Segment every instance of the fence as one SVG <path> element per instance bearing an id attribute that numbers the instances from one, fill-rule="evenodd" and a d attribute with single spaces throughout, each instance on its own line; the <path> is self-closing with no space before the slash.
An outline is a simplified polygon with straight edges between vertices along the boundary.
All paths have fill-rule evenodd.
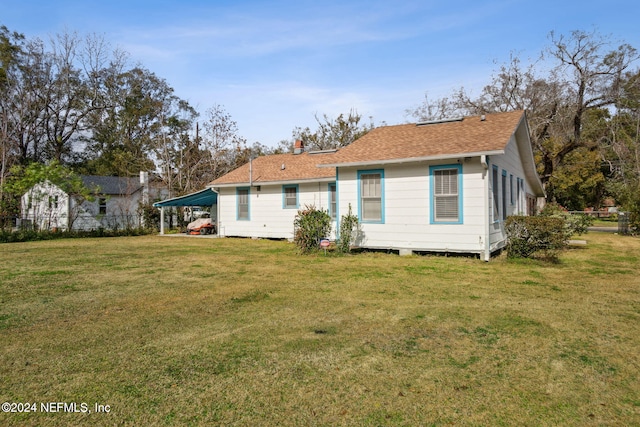
<path id="1" fill-rule="evenodd" d="M 601 211 L 570 211 L 569 214 L 578 214 L 591 216 L 597 218 L 611 218 L 617 216 L 617 230 L 618 234 L 625 235 L 631 234 L 630 225 L 630 212 L 617 211 L 613 212 L 600 210 Z"/>
<path id="2" fill-rule="evenodd" d="M 576 211 L 569 211 L 570 214 L 581 214 L 600 219 L 601 218 L 609 218 L 613 217 L 618 214 L 617 210 L 602 209 L 604 210 L 598 210 Z"/>
<path id="3" fill-rule="evenodd" d="M 627 235 L 630 234 L 629 225 L 629 216 L 630 218 L 629 212 L 619 212 L 618 215 L 618 233 L 623 235 Z"/>

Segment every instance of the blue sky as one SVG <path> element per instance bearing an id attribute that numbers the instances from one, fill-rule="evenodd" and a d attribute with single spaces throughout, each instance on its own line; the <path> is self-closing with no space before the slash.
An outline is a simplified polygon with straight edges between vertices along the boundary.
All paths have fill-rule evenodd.
<path id="1" fill-rule="evenodd" d="M 493 71 L 514 52 L 524 60 L 536 58 L 549 43 L 549 31 L 567 35 L 577 29 L 610 35 L 614 42 L 625 41 L 640 50 L 640 4 L 637 0 L 583 1 L 546 1 L 503 0 L 487 1 L 306 1 L 208 1 L 204 0 L 156 1 L 116 0 L 97 2 L 86 0 L 0 0 L 0 24 L 27 36 L 47 40 L 54 34 L 69 31 L 100 34 L 112 45 L 128 52 L 133 63 L 140 63 L 170 84 L 180 98 L 188 100 L 201 114 L 215 104 L 222 105 L 238 124 L 239 132 L 250 144 L 257 141 L 271 147 L 283 139 L 289 139 L 295 126 L 315 128 L 314 114 L 336 116 L 354 109 L 365 117 L 371 116 L 376 124 L 410 122 L 405 110 L 419 106 L 427 92 L 432 99 L 443 96 L 462 86 L 476 95 L 489 80 Z"/>

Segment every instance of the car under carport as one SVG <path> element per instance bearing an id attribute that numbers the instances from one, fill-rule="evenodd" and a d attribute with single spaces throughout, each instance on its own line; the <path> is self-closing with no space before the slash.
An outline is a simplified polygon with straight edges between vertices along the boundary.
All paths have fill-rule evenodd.
<path id="1" fill-rule="evenodd" d="M 177 197 L 153 203 L 153 206 L 160 209 L 161 216 L 160 223 L 160 234 L 164 234 L 164 220 L 165 214 L 164 207 L 193 207 L 197 206 L 204 207 L 211 207 L 211 213 L 217 212 L 217 208 L 218 194 L 210 188 L 205 189 L 200 191 Z M 217 222 L 217 214 L 215 219 L 212 215 L 212 221 Z"/>

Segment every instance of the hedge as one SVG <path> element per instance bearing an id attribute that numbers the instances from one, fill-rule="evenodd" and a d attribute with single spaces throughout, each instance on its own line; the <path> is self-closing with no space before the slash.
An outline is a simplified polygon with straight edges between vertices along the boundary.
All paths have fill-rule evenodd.
<path id="1" fill-rule="evenodd" d="M 527 258 L 531 257 L 535 254 L 541 254 L 548 258 L 556 259 L 559 251 L 568 245 L 568 236 L 565 226 L 565 222 L 562 218 L 546 216 L 511 216 L 506 219 L 505 228 L 508 237 L 507 250 L 507 256 L 510 258 Z"/>

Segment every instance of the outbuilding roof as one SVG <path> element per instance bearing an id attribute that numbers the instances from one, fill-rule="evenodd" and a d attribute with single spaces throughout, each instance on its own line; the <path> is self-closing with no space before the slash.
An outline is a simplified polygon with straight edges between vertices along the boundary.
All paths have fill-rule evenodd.
<path id="1" fill-rule="evenodd" d="M 91 190 L 106 195 L 131 195 L 142 188 L 139 178 L 118 177 L 109 176 L 80 175 L 84 185 Z"/>
<path id="2" fill-rule="evenodd" d="M 211 206 L 217 203 L 217 194 L 209 188 L 200 191 L 177 197 L 153 203 L 154 207 L 180 206 L 184 207 L 195 206 Z"/>

